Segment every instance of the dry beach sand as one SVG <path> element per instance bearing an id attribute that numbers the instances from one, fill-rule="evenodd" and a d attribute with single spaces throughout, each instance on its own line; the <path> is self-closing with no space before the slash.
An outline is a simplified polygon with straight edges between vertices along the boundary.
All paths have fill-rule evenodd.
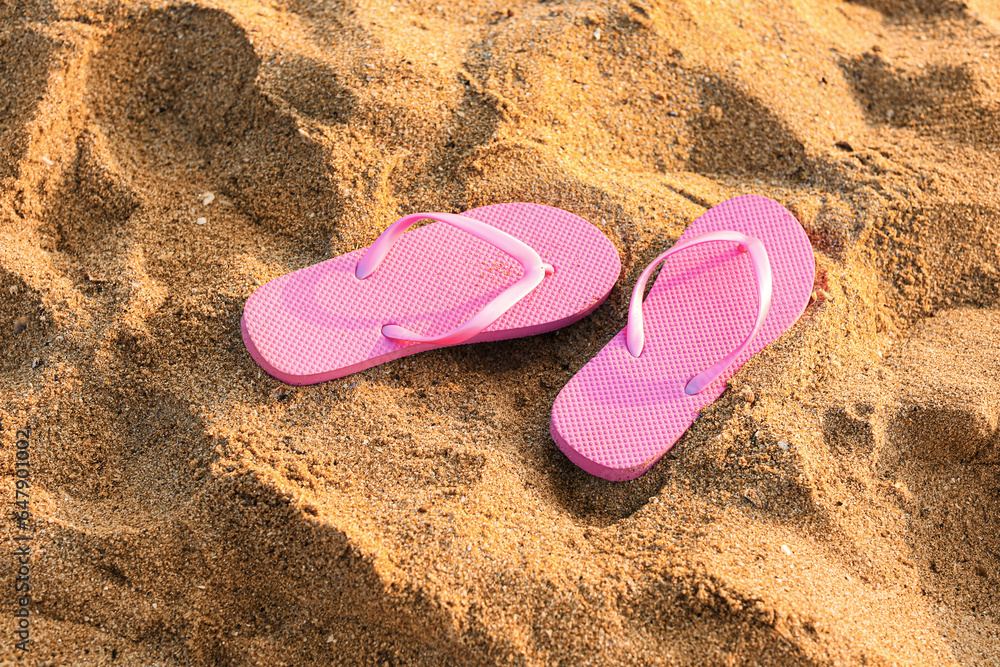
<path id="1" fill-rule="evenodd" d="M 188 2 L 5 0 L 0 6 L 0 416 L 4 507 L 14 500 L 15 429 L 31 424 L 32 651 L 14 650 L 14 524 L 5 517 L 0 587 L 0 663 L 61 665 L 556 664 L 1000 664 L 1000 148 L 1000 8 L 990 0 L 676 0 L 453 2 L 442 0 L 211 0 Z M 260 373 L 240 341 L 239 320 L 245 298 L 273 277 L 367 244 L 400 213 L 459 210 L 505 201 L 533 201 L 562 207 L 593 221 L 614 241 L 624 263 L 621 283 L 594 316 L 561 331 L 532 338 L 433 351 L 317 386 L 290 388 Z M 551 404 L 564 383 L 624 325 L 629 290 L 640 270 L 708 206 L 743 192 L 769 195 L 797 214 L 817 251 L 816 296 L 797 325 L 742 370 L 669 455 L 638 481 L 617 484 L 590 477 L 568 462 L 547 435 Z"/>

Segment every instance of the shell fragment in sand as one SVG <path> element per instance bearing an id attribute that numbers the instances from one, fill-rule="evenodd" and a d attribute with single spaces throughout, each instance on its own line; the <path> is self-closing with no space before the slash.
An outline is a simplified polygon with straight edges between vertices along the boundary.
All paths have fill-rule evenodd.
<path id="1" fill-rule="evenodd" d="M 200 225 L 204 225 L 207 223 L 207 219 L 204 217 L 200 217 L 196 219 L 196 224 Z"/>
<path id="2" fill-rule="evenodd" d="M 215 199 L 215 194 L 211 192 L 206 192 L 198 195 L 202 200 L 203 205 L 206 206 L 210 205 Z"/>

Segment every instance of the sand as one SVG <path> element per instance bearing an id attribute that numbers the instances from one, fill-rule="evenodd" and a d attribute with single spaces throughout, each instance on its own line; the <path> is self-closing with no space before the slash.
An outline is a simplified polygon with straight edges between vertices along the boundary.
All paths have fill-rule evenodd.
<path id="1" fill-rule="evenodd" d="M 330 2 L 9 0 L 0 7 L 0 430 L 3 503 L 15 502 L 16 430 L 30 425 L 30 520 L 24 531 L 5 518 L 0 662 L 35 665 L 585 664 L 1000 664 L 1000 201 L 1000 8 L 987 0 L 691 0 L 463 2 L 388 0 Z M 397 215 L 426 210 L 457 211 L 504 201 L 532 201 L 563 207 L 592 221 L 616 244 L 623 262 L 622 280 L 596 314 L 562 331 L 531 338 L 427 352 L 318 386 L 291 388 L 261 373 L 242 346 L 238 323 L 245 299 L 268 279 L 370 243 Z M 816 295 L 796 327 L 745 366 L 670 453 L 638 481 L 611 484 L 568 463 L 547 434 L 551 405 L 560 388 L 624 325 L 628 294 L 639 272 L 709 206 L 744 192 L 769 195 L 796 213 L 816 248 Z M 16 650 L 15 535 L 32 535 L 30 652 Z"/>

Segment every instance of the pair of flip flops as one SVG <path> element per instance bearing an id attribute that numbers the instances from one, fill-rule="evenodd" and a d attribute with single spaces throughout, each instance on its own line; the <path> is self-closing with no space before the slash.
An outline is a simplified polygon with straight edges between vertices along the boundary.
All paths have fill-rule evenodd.
<path id="1" fill-rule="evenodd" d="M 600 230 L 576 215 L 545 205 L 517 203 L 480 207 L 462 214 L 424 213 L 400 217 L 372 245 L 269 281 L 248 299 L 240 326 L 250 356 L 270 375 L 289 384 L 310 384 L 338 378 L 394 359 L 437 347 L 514 338 L 555 330 L 585 317 L 603 302 L 618 279 L 621 266 L 615 247 Z M 730 199 L 710 209 L 689 226 L 674 246 L 655 259 L 641 274 L 632 292 L 627 326 L 578 372 L 559 393 L 552 410 L 551 435 L 562 451 L 586 472 L 611 480 L 628 480 L 643 474 L 678 440 L 706 406 L 724 392 L 726 382 L 749 358 L 780 337 L 803 313 L 813 286 L 815 267 L 811 245 L 798 221 L 781 205 L 765 197 L 748 195 Z M 663 266 L 644 302 L 645 287 L 656 267 Z M 426 218 L 436 222 L 407 233 L 407 228 Z"/>

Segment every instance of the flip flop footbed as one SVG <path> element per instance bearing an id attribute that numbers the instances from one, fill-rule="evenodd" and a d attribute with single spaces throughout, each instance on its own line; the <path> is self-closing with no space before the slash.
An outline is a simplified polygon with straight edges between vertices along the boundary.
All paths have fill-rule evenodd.
<path id="1" fill-rule="evenodd" d="M 814 283 L 815 265 L 811 245 L 799 222 L 781 205 L 764 197 L 747 195 L 728 200 L 707 211 L 687 228 L 678 243 L 710 232 L 732 230 L 760 239 L 766 248 L 773 275 L 772 303 L 762 328 L 736 361 L 702 392 L 691 396 L 684 393 L 687 382 L 740 346 L 752 330 L 757 316 L 758 295 L 751 259 L 733 243 L 715 242 L 693 247 L 667 259 L 643 305 L 646 344 L 638 358 L 627 350 L 624 329 L 573 377 L 556 398 L 552 413 L 551 430 L 553 439 L 571 460 L 591 474 L 616 481 L 638 477 L 670 449 L 696 419 L 700 410 L 724 392 L 726 382 L 748 359 L 779 337 L 802 315 Z"/>
<path id="2" fill-rule="evenodd" d="M 519 262 L 491 244 L 441 221 L 404 233 L 374 273 L 362 281 L 354 272 L 367 247 L 274 279 L 258 289 L 247 301 L 241 325 L 245 344 L 255 360 L 271 375 L 289 384 L 308 384 L 340 377 L 397 358 L 438 346 L 386 338 L 381 327 L 392 323 L 426 336 L 439 335 L 459 326 L 524 274 Z M 529 245 L 555 272 L 468 343 L 519 337 L 555 330 L 587 315 L 603 302 L 621 272 L 618 251 L 601 231 L 577 215 L 549 206 L 519 203 L 485 206 L 461 214 L 500 229 Z"/>

